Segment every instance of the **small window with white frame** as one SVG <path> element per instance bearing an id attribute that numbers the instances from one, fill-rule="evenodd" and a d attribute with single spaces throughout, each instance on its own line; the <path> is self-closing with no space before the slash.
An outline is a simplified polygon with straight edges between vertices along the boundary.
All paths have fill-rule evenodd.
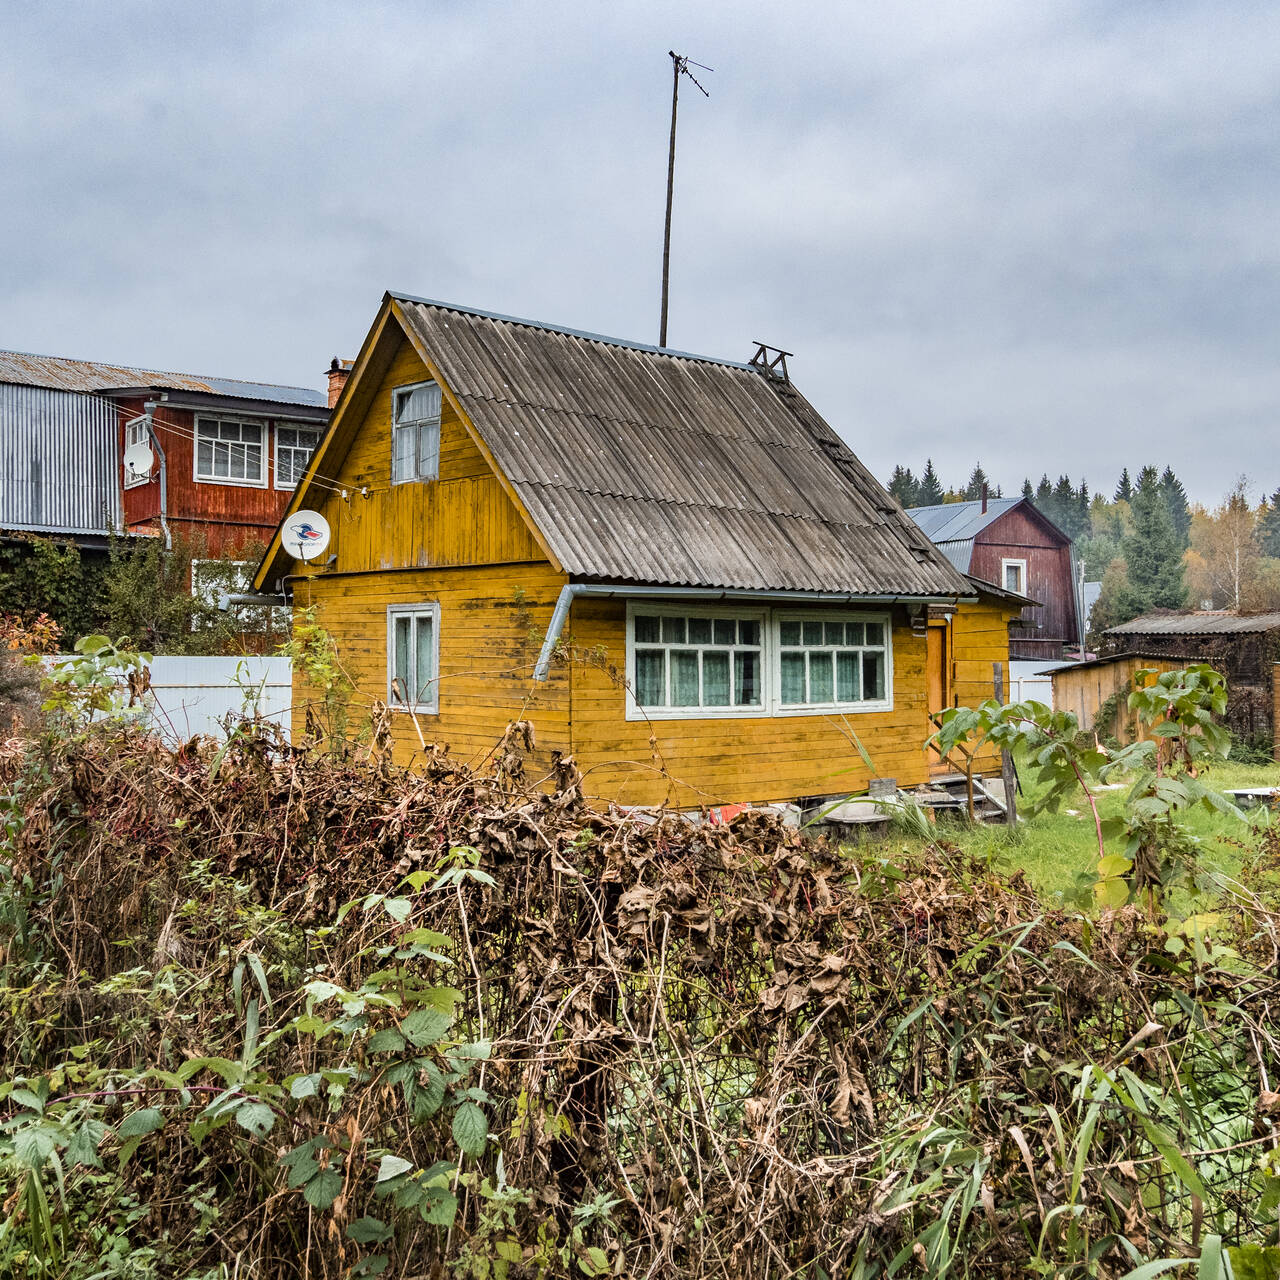
<path id="1" fill-rule="evenodd" d="M 765 707 L 764 668 L 764 614 L 744 613 L 634 605 L 628 615 L 628 681 L 631 703 L 638 713 L 662 717 L 744 715 L 761 715 Z"/>
<path id="2" fill-rule="evenodd" d="M 265 445 L 265 427 L 263 423 L 216 418 L 198 417 L 196 421 L 195 452 L 195 477 L 196 481 L 262 487 L 266 486 Z"/>
<path id="3" fill-rule="evenodd" d="M 1002 562 L 1002 585 L 1006 591 L 1025 596 L 1027 592 L 1027 559 L 1016 559 L 1004 558 Z"/>
<path id="4" fill-rule="evenodd" d="M 890 707 L 891 657 L 889 618 L 883 615 L 848 615 L 779 613 L 776 617 L 778 645 L 778 712 L 792 713 L 847 709 L 858 711 Z"/>
<path id="5" fill-rule="evenodd" d="M 320 429 L 277 424 L 275 432 L 275 489 L 280 490 L 293 490 L 301 480 L 320 438 Z"/>
<path id="6" fill-rule="evenodd" d="M 433 381 L 397 388 L 392 393 L 392 445 L 391 480 L 393 484 L 437 479 L 439 467 L 442 398 L 440 386 Z"/>
<path id="7" fill-rule="evenodd" d="M 439 707 L 438 682 L 438 638 L 440 609 L 438 604 L 391 605 L 388 609 L 388 706 L 394 710 L 409 710 L 419 713 L 436 714 Z"/>

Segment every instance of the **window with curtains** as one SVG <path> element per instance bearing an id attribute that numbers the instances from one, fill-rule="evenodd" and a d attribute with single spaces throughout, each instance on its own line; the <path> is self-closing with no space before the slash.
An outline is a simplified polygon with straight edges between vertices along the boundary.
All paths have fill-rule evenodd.
<path id="1" fill-rule="evenodd" d="M 825 709 L 866 709 L 888 705 L 888 619 L 880 617 L 860 616 L 799 616 L 783 613 L 776 616 L 779 672 L 778 703 L 782 711 Z"/>
<path id="2" fill-rule="evenodd" d="M 692 611 L 688 613 L 648 612 L 638 606 L 631 618 L 629 662 L 635 706 L 668 714 L 759 714 L 763 704 L 763 617 L 759 614 L 726 615 Z"/>
<path id="3" fill-rule="evenodd" d="M 195 480 L 263 487 L 266 483 L 265 450 L 265 426 L 261 423 L 199 417 L 196 421 L 195 452 Z"/>
<path id="4" fill-rule="evenodd" d="M 390 606 L 388 610 L 388 704 L 389 708 L 432 714 L 438 712 L 438 636 L 439 606 L 435 604 Z"/>
<path id="5" fill-rule="evenodd" d="M 433 381 L 395 389 L 392 394 L 392 453 L 391 480 L 393 484 L 434 479 L 438 477 L 442 399 L 440 386 Z"/>
<path id="6" fill-rule="evenodd" d="M 794 610 L 741 610 L 634 602 L 628 606 L 627 641 L 627 717 L 660 719 L 735 716 L 783 716 L 871 711 L 892 708 L 892 641 L 888 613 L 799 612 Z"/>

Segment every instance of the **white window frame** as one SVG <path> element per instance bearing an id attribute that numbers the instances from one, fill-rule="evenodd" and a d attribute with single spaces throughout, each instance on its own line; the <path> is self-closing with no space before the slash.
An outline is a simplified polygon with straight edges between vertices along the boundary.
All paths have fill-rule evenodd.
<path id="1" fill-rule="evenodd" d="M 1023 596 L 1027 596 L 1028 568 L 1028 562 L 1026 558 L 1003 558 L 1001 564 L 1001 578 L 1000 585 L 1003 590 L 1010 591 Z M 1010 566 L 1018 566 L 1020 577 L 1020 585 L 1017 589 L 1011 588 L 1007 585 L 1007 571 Z"/>
<path id="2" fill-rule="evenodd" d="M 679 603 L 639 600 L 627 601 L 625 649 L 625 718 L 629 721 L 728 719 L 758 719 L 845 716 L 894 710 L 893 616 L 887 611 L 854 610 L 826 611 L 705 605 L 694 599 Z M 636 700 L 636 663 L 635 616 L 689 616 L 758 621 L 761 627 L 761 704 L 744 707 L 641 707 Z M 875 701 L 787 706 L 781 705 L 781 621 L 879 622 L 884 626 L 885 696 Z M 667 647 L 659 643 L 639 647 Z"/>
<path id="3" fill-rule="evenodd" d="M 142 415 L 131 419 L 125 423 L 124 438 L 124 453 L 126 454 L 132 445 L 143 443 L 152 448 L 146 415 Z M 124 489 L 131 489 L 147 484 L 152 478 L 151 474 L 132 477 L 128 467 L 124 464 L 122 455 L 122 467 L 124 478 Z"/>
<path id="4" fill-rule="evenodd" d="M 274 422 L 273 427 L 273 455 L 272 460 L 274 489 L 282 491 L 293 491 L 306 471 L 308 465 L 323 435 L 322 426 L 290 422 Z M 307 432 L 315 436 L 315 443 L 307 454 L 307 462 L 303 464 L 302 472 L 293 483 L 282 482 L 280 478 L 281 472 L 280 462 L 282 445 L 280 439 L 281 431 Z M 290 452 L 301 451 L 301 445 L 284 445 Z"/>
<path id="5" fill-rule="evenodd" d="M 414 603 L 390 605 L 387 609 L 386 666 L 386 702 L 389 710 L 422 715 L 439 715 L 440 621 L 440 606 L 438 602 L 419 602 Z M 394 632 L 396 618 L 405 617 L 431 617 L 433 630 L 432 661 L 432 670 L 429 681 L 431 700 L 408 705 L 398 699 L 391 686 L 395 676 L 395 639 Z"/>
<path id="6" fill-rule="evenodd" d="M 428 379 L 414 384 L 407 384 L 393 388 L 391 392 L 390 441 L 390 472 L 392 485 L 433 481 L 439 478 L 443 407 L 443 391 L 435 380 Z M 426 387 L 439 387 L 441 400 L 440 411 L 434 418 L 415 419 L 412 423 L 414 446 L 414 466 L 411 474 L 398 478 L 395 474 L 396 459 L 397 407 L 400 397 Z M 422 474 L 422 462 L 419 452 L 422 424 L 434 422 L 436 443 L 435 452 L 435 467 L 429 474 Z"/>
<path id="7" fill-rule="evenodd" d="M 893 654 L 891 614 L 857 610 L 848 611 L 774 610 L 772 621 L 775 653 L 772 662 L 772 669 L 776 669 L 775 687 L 777 691 L 777 699 L 773 714 L 778 717 L 814 715 L 859 714 L 893 710 Z M 782 655 L 781 626 L 783 622 L 879 623 L 883 629 L 883 645 L 848 646 L 857 651 L 871 649 L 884 652 L 884 698 L 851 702 L 808 703 L 798 705 L 782 704 L 781 659 Z M 804 652 L 807 646 L 800 645 L 799 649 Z M 823 644 L 814 648 L 828 648 Z"/>
<path id="8" fill-rule="evenodd" d="M 770 714 L 770 669 L 768 627 L 768 610 L 756 608 L 735 609 L 718 606 L 702 606 L 695 600 L 685 604 L 650 603 L 643 601 L 628 601 L 626 639 L 626 719 L 633 720 L 678 719 L 763 718 Z M 636 672 L 635 616 L 678 617 L 701 616 L 714 619 L 757 622 L 760 627 L 760 667 L 761 700 L 758 705 L 713 707 L 642 707 L 635 699 Z M 668 648 L 664 643 L 646 644 L 639 647 Z M 686 646 L 696 648 L 715 646 Z"/>
<path id="9" fill-rule="evenodd" d="M 195 412 L 194 417 L 192 461 L 194 483 L 265 489 L 268 485 L 269 425 L 266 420 L 225 414 L 216 414 Z M 199 470 L 200 427 L 202 422 L 225 423 L 258 428 L 262 432 L 261 443 L 257 446 L 261 451 L 260 479 L 253 479 L 202 475 Z"/>

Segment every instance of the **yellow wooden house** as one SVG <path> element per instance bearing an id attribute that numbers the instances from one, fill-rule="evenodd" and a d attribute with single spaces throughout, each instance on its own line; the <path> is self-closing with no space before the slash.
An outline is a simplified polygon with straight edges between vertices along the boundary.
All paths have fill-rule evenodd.
<path id="1" fill-rule="evenodd" d="M 310 565 L 290 558 L 277 532 L 256 574 L 255 590 L 316 611 L 367 709 L 379 701 L 390 707 L 397 754 L 409 762 L 425 740 L 481 766 L 511 720 L 531 721 L 536 739 L 533 767 L 550 769 L 553 752 L 575 759 L 586 793 L 600 802 L 687 807 L 847 794 L 868 786 L 859 742 L 879 775 L 913 786 L 939 767 L 923 750 L 932 709 L 991 695 L 991 661 L 1008 659 L 1008 624 L 1021 611 L 1021 598 L 976 590 L 926 538 L 789 381 L 784 358 L 762 350 L 748 363 L 716 360 L 397 294 L 387 294 L 281 527 L 300 509 L 319 510 L 333 530 L 328 553 Z M 294 712 L 300 726 L 308 691 L 297 687 Z"/>

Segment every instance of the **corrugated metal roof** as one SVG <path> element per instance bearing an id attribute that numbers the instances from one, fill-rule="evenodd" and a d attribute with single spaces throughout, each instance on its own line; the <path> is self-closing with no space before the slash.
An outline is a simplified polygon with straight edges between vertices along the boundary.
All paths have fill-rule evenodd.
<path id="1" fill-rule="evenodd" d="M 439 370 L 565 570 L 573 576 L 676 585 L 850 592 L 871 595 L 965 595 L 971 589 L 801 395 L 753 366 L 698 357 L 395 294 L 407 324 Z"/>
<path id="2" fill-rule="evenodd" d="M 1000 498 L 987 500 L 987 510 L 983 512 L 981 500 L 952 503 L 906 509 L 907 513 L 929 538 L 936 543 L 968 540 L 971 546 L 975 536 L 1001 516 L 1024 500 L 1020 498 L 1007 499 Z"/>
<path id="3" fill-rule="evenodd" d="M 1280 612 L 1243 615 L 1228 611 L 1197 611 L 1148 614 L 1109 629 L 1103 634 L 1112 635 L 1207 635 L 1263 632 L 1280 628 Z"/>
<path id="4" fill-rule="evenodd" d="M 0 382 L 69 391 L 98 392 L 127 387 L 151 387 L 202 392 L 231 397 L 325 408 L 328 394 L 312 389 L 157 371 L 68 358 L 0 350 Z"/>

